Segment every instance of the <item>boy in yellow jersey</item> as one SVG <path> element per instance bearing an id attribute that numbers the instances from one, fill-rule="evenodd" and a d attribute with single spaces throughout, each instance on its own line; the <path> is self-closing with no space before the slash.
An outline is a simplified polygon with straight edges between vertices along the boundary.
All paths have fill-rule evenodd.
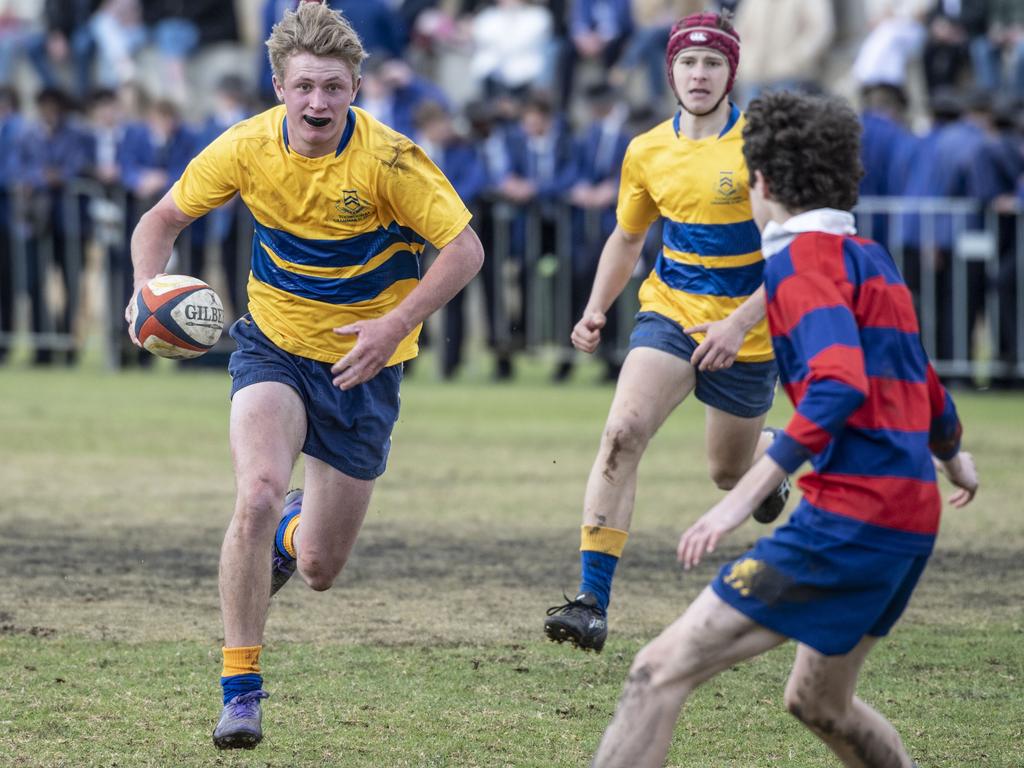
<path id="1" fill-rule="evenodd" d="M 631 141 L 623 163 L 615 229 L 604 247 L 589 302 L 571 335 L 574 346 L 590 354 L 599 344 L 608 308 L 625 287 L 636 265 L 649 226 L 660 217 L 664 219 L 663 249 L 654 268 L 640 289 L 641 308 L 585 493 L 581 534 L 581 582 L 575 598 L 548 610 L 544 633 L 552 640 L 599 652 L 607 638 L 607 611 L 615 568 L 625 545 L 633 511 L 639 461 L 651 437 L 670 414 L 692 391 L 706 407 L 706 445 L 711 478 L 720 489 L 731 489 L 773 438 L 763 427 L 775 393 L 776 369 L 766 323 L 759 233 L 752 218 L 742 146 L 743 114 L 727 99 L 735 79 L 741 41 L 728 21 L 716 13 L 699 13 L 685 17 L 673 27 L 666 52 L 667 75 L 681 108 L 674 117 Z M 773 521 L 784 507 L 790 488 L 785 480 L 754 515 L 763 522 Z"/>
<path id="2" fill-rule="evenodd" d="M 248 312 L 230 329 L 239 349 L 231 356 L 232 394 L 230 437 L 238 495 L 220 555 L 220 593 L 224 627 L 223 712 L 212 738 L 219 749 L 254 747 L 262 738 L 260 700 L 264 698 L 259 658 L 269 598 L 297 568 L 312 590 L 328 590 L 345 563 L 365 516 L 375 478 L 384 471 L 392 428 L 398 414 L 402 362 L 415 356 L 421 322 L 465 286 L 482 264 L 481 244 L 468 224 L 471 216 L 447 180 L 414 143 L 352 106 L 365 53 L 356 34 L 340 14 L 315 1 L 285 13 L 267 41 L 275 90 L 283 104 L 233 126 L 192 161 L 177 184 L 142 218 L 131 239 L 136 290 L 166 266 L 176 235 L 195 219 L 239 193 L 255 218 Z M 304 493 L 291 493 L 282 518 L 282 502 L 299 452 L 305 455 Z M 421 280 L 418 257 L 427 240 L 440 250 L 436 260 Z"/>

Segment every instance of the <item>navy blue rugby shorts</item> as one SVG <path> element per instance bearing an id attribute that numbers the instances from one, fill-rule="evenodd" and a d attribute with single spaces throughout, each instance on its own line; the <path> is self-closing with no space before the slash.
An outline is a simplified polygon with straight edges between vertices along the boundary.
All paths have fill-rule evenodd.
<path id="1" fill-rule="evenodd" d="M 229 333 L 239 346 L 229 359 L 229 372 L 232 377 L 231 395 L 252 384 L 271 381 L 287 384 L 302 398 L 307 414 L 307 435 L 301 452 L 325 462 L 346 475 L 359 479 L 372 480 L 384 473 L 391 444 L 391 433 L 399 415 L 400 401 L 399 393 L 403 366 L 398 364 L 384 368 L 372 379 L 350 390 L 342 391 L 332 383 L 331 364 L 291 354 L 281 349 L 268 339 L 249 315 L 245 315 L 232 325 Z"/>
<path id="2" fill-rule="evenodd" d="M 727 369 L 710 372 L 696 370 L 695 398 L 707 405 L 741 418 L 752 418 L 768 412 L 772 406 L 778 372 L 775 360 L 760 362 L 735 362 Z M 656 312 L 639 312 L 636 317 L 636 324 L 630 338 L 629 348 L 647 347 L 666 352 L 689 362 L 692 354 L 698 345 L 692 337 L 686 334 L 678 323 Z"/>
<path id="3" fill-rule="evenodd" d="M 865 636 L 880 637 L 886 635 L 902 614 L 927 563 L 930 554 L 902 554 L 874 549 L 836 538 L 801 522 L 795 511 L 788 522 L 760 540 L 744 555 L 723 567 L 711 585 L 718 597 L 762 626 L 803 643 L 826 655 L 840 655 L 850 652 Z"/>

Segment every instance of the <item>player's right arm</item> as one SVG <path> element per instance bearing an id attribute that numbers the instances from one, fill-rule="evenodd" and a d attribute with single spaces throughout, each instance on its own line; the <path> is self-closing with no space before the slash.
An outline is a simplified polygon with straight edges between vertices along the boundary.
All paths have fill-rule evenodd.
<path id="1" fill-rule="evenodd" d="M 133 295 L 125 309 L 125 317 L 132 342 L 138 345 L 130 319 L 130 309 L 136 301 L 138 292 L 148 281 L 164 270 L 171 257 L 174 243 L 180 232 L 196 218 L 184 213 L 175 202 L 169 190 L 153 207 L 142 216 L 132 235 L 131 242 L 131 251 L 133 267 Z"/>
<path id="2" fill-rule="evenodd" d="M 659 215 L 659 210 L 647 187 L 642 139 L 637 138 L 629 144 L 623 160 L 616 211 L 617 224 L 602 250 L 590 298 L 581 318 L 572 331 L 571 338 L 574 347 L 591 354 L 600 342 L 602 329 L 606 322 L 606 312 L 628 283 L 641 253 L 647 231 Z"/>
<path id="3" fill-rule="evenodd" d="M 572 331 L 571 338 L 574 347 L 591 354 L 601 341 L 601 330 L 606 322 L 606 312 L 627 285 L 641 253 L 647 231 L 632 233 L 616 226 L 603 248 L 591 294 L 581 318 Z"/>
<path id="4" fill-rule="evenodd" d="M 133 296 L 125 312 L 126 321 L 139 291 L 146 282 L 164 270 L 171 257 L 174 243 L 181 231 L 196 219 L 232 198 L 240 189 L 240 164 L 237 157 L 240 144 L 235 126 L 222 134 L 190 161 L 182 175 L 165 195 L 141 218 L 132 235 L 131 250 L 134 274 Z M 129 333 L 134 343 L 138 344 L 129 321 Z"/>

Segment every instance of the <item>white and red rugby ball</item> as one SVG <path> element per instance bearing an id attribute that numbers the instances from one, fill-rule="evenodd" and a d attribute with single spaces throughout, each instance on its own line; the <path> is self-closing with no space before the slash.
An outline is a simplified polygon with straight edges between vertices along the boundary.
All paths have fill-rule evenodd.
<path id="1" fill-rule="evenodd" d="M 210 349 L 219 339 L 223 331 L 224 311 L 220 298 L 208 284 L 192 276 L 163 274 L 150 279 L 138 293 L 130 311 L 129 319 L 139 343 L 148 351 L 158 356 L 173 359 L 186 359 L 198 357 Z"/>

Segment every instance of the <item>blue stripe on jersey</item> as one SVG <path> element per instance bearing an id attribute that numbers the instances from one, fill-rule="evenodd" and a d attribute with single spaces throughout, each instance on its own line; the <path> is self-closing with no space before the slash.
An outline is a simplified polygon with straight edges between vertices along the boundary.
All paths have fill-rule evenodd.
<path id="1" fill-rule="evenodd" d="M 418 279 L 420 275 L 419 262 L 415 254 L 409 251 L 399 251 L 378 267 L 368 272 L 349 278 L 322 278 L 296 274 L 278 267 L 262 247 L 258 240 L 253 238 L 252 271 L 256 279 L 273 287 L 299 297 L 336 305 L 352 304 L 373 299 L 397 281 L 407 279 Z"/>
<path id="2" fill-rule="evenodd" d="M 842 439 L 833 441 L 824 451 L 811 460 L 815 470 L 823 470 L 831 475 L 846 475 L 907 478 L 927 482 L 935 482 L 936 476 L 928 445 L 928 433 L 880 429 L 874 430 L 847 427 L 843 432 Z"/>
<path id="3" fill-rule="evenodd" d="M 764 281 L 766 289 L 766 302 L 774 300 L 775 293 L 781 283 L 796 272 L 795 271 L 789 249 L 788 247 L 770 257 L 771 269 L 765 269 Z"/>
<path id="4" fill-rule="evenodd" d="M 344 130 L 335 153 L 337 158 L 345 149 L 349 143 L 355 131 L 357 116 L 351 106 L 348 111 L 345 130 Z"/>
<path id="5" fill-rule="evenodd" d="M 755 292 L 762 282 L 764 262 L 760 261 L 746 266 L 731 268 L 711 268 L 693 265 L 682 264 L 666 257 L 661 253 L 658 257 L 655 267 L 658 276 L 668 287 L 692 294 L 735 297 L 745 297 Z"/>
<path id="6" fill-rule="evenodd" d="M 693 253 L 702 256 L 734 256 L 743 255 L 758 251 L 761 246 L 761 237 L 756 225 L 752 220 L 729 224 L 701 224 L 676 222 L 666 218 L 664 222 L 663 239 L 664 245 L 670 249 L 682 253 Z"/>
<path id="7" fill-rule="evenodd" d="M 843 541 L 858 543 L 870 547 L 903 554 L 908 552 L 926 554 L 933 549 L 935 536 L 883 527 L 827 511 L 814 506 L 802 499 L 790 518 L 791 522 L 806 526 L 823 535 L 830 536 Z"/>
<path id="8" fill-rule="evenodd" d="M 833 437 L 837 437 L 851 414 L 866 401 L 865 393 L 840 380 L 831 378 L 815 380 L 808 388 L 797 409 L 799 414 L 827 432 Z"/>
<path id="9" fill-rule="evenodd" d="M 861 345 L 864 351 L 866 372 L 870 376 L 888 378 L 921 383 L 926 382 L 927 360 L 918 335 L 892 328 L 874 327 L 865 327 L 860 329 Z"/>
<path id="10" fill-rule="evenodd" d="M 773 336 L 772 343 L 784 382 L 802 381 L 809 374 L 809 362 L 818 354 L 834 344 L 857 348 L 862 343 L 852 314 L 848 307 L 820 307 L 808 311 L 786 335 Z"/>
<path id="11" fill-rule="evenodd" d="M 860 286 L 864 281 L 877 276 L 882 276 L 888 284 L 902 284 L 904 281 L 892 257 L 885 248 L 874 242 L 861 243 L 849 238 L 843 238 L 843 253 L 845 270 L 849 280 L 856 287 Z"/>
<path id="12" fill-rule="evenodd" d="M 301 265 L 319 267 L 348 267 L 363 264 L 397 242 L 424 243 L 423 239 L 410 229 L 393 222 L 387 229 L 381 227 L 374 231 L 342 240 L 332 239 L 311 239 L 301 238 L 284 231 L 267 227 L 255 221 L 255 236 L 281 259 Z"/>
<path id="13" fill-rule="evenodd" d="M 719 137 L 725 136 L 733 127 L 739 119 L 741 112 L 737 105 L 731 103 L 731 108 L 729 117 L 725 125 L 719 135 Z"/>

